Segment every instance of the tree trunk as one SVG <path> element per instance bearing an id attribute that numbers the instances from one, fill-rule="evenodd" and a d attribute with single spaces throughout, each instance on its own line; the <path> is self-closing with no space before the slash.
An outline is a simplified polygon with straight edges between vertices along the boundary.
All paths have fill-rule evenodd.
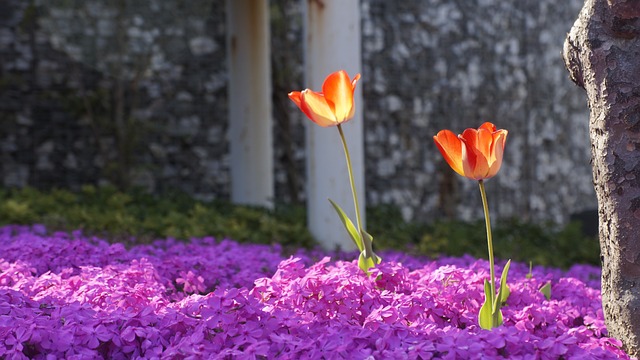
<path id="1" fill-rule="evenodd" d="M 634 357 L 640 355 L 640 93 L 640 0 L 586 0 L 583 9 L 566 39 L 563 52 L 565 63 L 573 81 L 586 90 L 590 112 L 590 136 L 592 153 L 593 179 L 599 205 L 599 226 L 602 266 L 602 298 L 605 320 L 610 335 L 621 340 L 627 352 Z"/>

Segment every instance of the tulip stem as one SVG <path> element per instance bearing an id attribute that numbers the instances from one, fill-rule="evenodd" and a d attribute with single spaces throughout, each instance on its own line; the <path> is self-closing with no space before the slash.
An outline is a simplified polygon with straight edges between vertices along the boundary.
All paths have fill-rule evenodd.
<path id="1" fill-rule="evenodd" d="M 494 263 L 492 238 L 491 225 L 488 205 L 485 188 L 483 180 L 479 180 L 479 186 L 481 194 L 484 212 L 485 218 L 487 237 L 490 271 L 491 289 L 492 299 L 490 300 L 493 304 L 493 299 L 496 295 L 496 285 Z"/>
<path id="2" fill-rule="evenodd" d="M 348 170 L 355 208 L 357 229 L 359 234 L 362 234 L 361 221 L 359 209 L 359 205 L 357 195 L 353 174 L 350 156 L 344 133 L 340 123 L 337 126 L 343 146 Z M 364 246 L 365 239 L 362 239 L 363 245 Z"/>

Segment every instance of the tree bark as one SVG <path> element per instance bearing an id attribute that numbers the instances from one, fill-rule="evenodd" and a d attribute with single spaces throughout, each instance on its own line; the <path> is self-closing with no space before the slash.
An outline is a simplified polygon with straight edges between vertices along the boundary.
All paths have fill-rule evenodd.
<path id="1" fill-rule="evenodd" d="M 573 81 L 586 90 L 590 112 L 590 135 L 592 154 L 593 178 L 599 209 L 599 229 L 602 265 L 602 298 L 605 321 L 610 335 L 621 340 L 627 352 L 634 357 L 640 355 L 640 93 L 640 0 L 586 0 L 583 8 L 566 39 L 563 54 L 566 66 Z"/>

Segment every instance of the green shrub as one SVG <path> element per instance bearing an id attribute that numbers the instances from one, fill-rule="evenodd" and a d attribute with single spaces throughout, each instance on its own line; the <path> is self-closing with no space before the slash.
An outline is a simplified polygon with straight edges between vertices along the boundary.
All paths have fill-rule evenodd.
<path id="1" fill-rule="evenodd" d="M 238 241 L 269 244 L 278 243 L 289 249 L 314 247 L 314 242 L 306 227 L 306 213 L 302 206 L 278 204 L 271 210 L 255 207 L 233 205 L 224 201 L 202 202 L 180 193 L 155 196 L 141 191 L 119 192 L 115 188 L 86 186 L 77 192 L 58 190 L 43 192 L 32 188 L 14 189 L 0 189 L 0 224 L 43 224 L 52 230 L 67 230 L 82 229 L 85 233 L 98 235 L 127 244 L 145 242 L 158 238 L 171 237 L 179 239 L 208 236 L 233 239 Z M 398 207 L 382 205 L 367 208 L 367 229 L 374 237 L 374 245 L 377 250 L 390 249 L 434 257 L 441 255 L 460 256 L 466 253 L 479 258 L 487 258 L 486 234 L 483 222 L 438 221 L 431 224 L 404 221 Z M 531 224 L 514 219 L 494 221 L 493 228 L 495 258 L 566 268 L 576 263 L 599 264 L 599 240 L 583 235 L 577 222 L 562 227 L 551 224 Z"/>
<path id="2" fill-rule="evenodd" d="M 278 242 L 284 246 L 309 247 L 313 245 L 313 239 L 307 230 L 304 222 L 298 222 L 300 216 L 288 211 L 270 210 L 246 206 L 238 206 L 223 202 L 204 202 L 195 200 L 183 194 L 167 194 L 160 197 L 137 191 L 126 193 L 119 192 L 115 188 L 87 186 L 77 193 L 64 190 L 53 190 L 49 192 L 43 192 L 30 188 L 4 190 L 0 191 L 0 224 L 31 224 L 42 223 L 52 230 L 64 230 L 81 229 L 86 233 L 100 235 L 115 241 L 131 242 L 134 236 L 136 242 L 147 242 L 157 238 L 172 237 L 180 239 L 188 239 L 192 237 L 213 236 L 220 239 L 228 237 L 241 242 L 246 241 L 269 244 Z"/>
<path id="3" fill-rule="evenodd" d="M 573 222 L 563 226 L 552 224 L 537 224 L 524 222 L 517 219 L 494 221 L 492 227 L 495 257 L 501 259 L 511 259 L 522 262 L 567 268 L 576 263 L 600 265 L 600 251 L 598 239 L 583 234 L 579 223 Z M 374 211 L 369 211 L 367 221 L 369 231 L 380 240 L 376 245 L 434 257 L 441 255 L 459 256 L 467 254 L 480 258 L 487 258 L 487 248 L 485 224 L 483 220 L 474 222 L 440 221 L 427 225 L 405 223 L 397 210 L 385 206 Z"/>

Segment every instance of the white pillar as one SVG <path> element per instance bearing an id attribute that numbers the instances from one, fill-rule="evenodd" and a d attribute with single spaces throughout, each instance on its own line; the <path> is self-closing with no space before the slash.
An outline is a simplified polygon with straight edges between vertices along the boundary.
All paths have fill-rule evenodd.
<path id="1" fill-rule="evenodd" d="M 229 87 L 229 129 L 231 184 L 231 199 L 234 203 L 267 206 L 271 206 L 274 194 L 273 164 L 271 82 L 270 59 L 270 32 L 268 0 L 226 0 L 227 18 L 227 40 Z"/>
<path id="2" fill-rule="evenodd" d="M 308 224 L 311 232 L 324 248 L 332 249 L 338 246 L 345 250 L 356 248 L 328 200 L 330 198 L 342 207 L 355 225 L 356 219 L 347 168 L 343 149 L 337 127 L 323 128 L 305 119 L 306 124 L 307 174 L 307 194 Z M 351 78 L 361 71 L 361 38 L 359 0 L 325 0 L 321 1 L 302 1 L 305 6 L 305 87 L 317 91 L 321 91 L 322 84 L 327 75 L 341 69 L 346 70 Z M 355 94 L 356 111 L 354 118 L 342 125 L 346 136 L 352 162 L 362 221 L 365 217 L 363 142 L 363 112 L 362 87 L 367 81 L 365 77 L 358 83 Z"/>

